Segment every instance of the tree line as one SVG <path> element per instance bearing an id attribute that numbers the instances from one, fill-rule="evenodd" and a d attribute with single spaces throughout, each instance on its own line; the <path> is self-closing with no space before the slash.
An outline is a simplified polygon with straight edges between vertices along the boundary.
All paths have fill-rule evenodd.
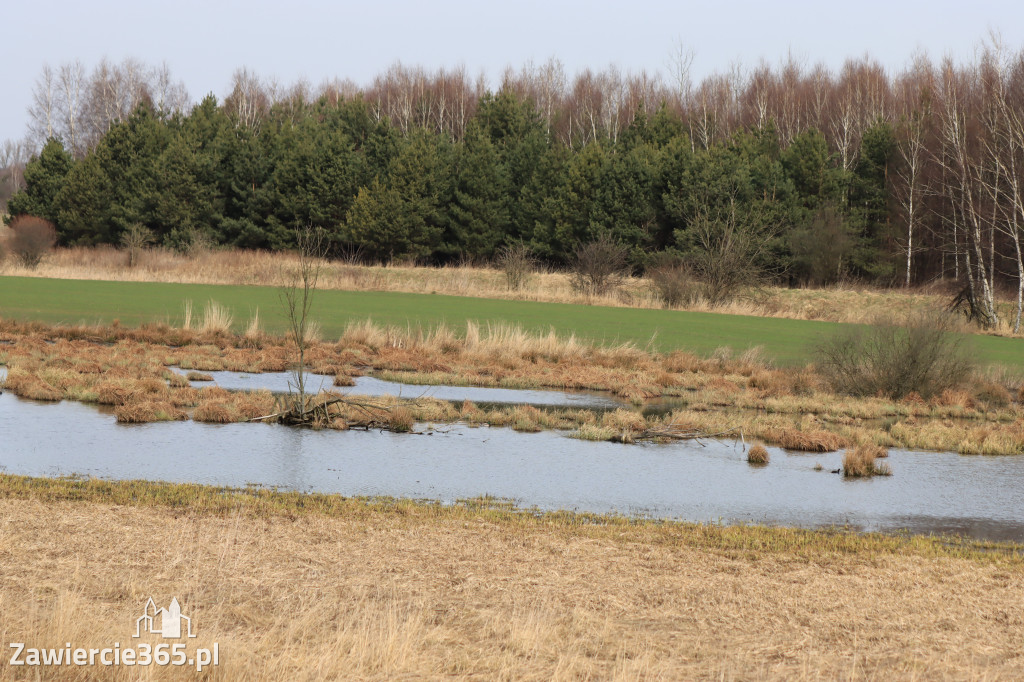
<path id="1" fill-rule="evenodd" d="M 145 226 L 160 243 L 185 249 L 197 239 L 249 248 L 291 248 L 296 226 L 315 225 L 327 230 L 333 254 L 380 261 L 403 260 L 437 263 L 491 259 L 502 246 L 524 243 L 549 264 L 565 264 L 579 245 L 607 238 L 628 249 L 631 266 L 643 270 L 662 252 L 686 261 L 737 244 L 755 245 L 758 267 L 783 281 L 822 284 L 850 277 L 886 284 L 916 284 L 942 277 L 958 280 L 983 324 L 996 321 L 995 291 L 1009 285 L 1024 293 L 1024 264 L 1020 246 L 1024 220 L 1024 55 L 991 41 L 966 63 L 920 57 L 895 75 L 868 57 L 848 61 L 838 72 L 792 60 L 709 76 L 696 84 L 689 77 L 692 55 L 680 50 L 667 77 L 609 69 L 577 73 L 571 80 L 557 60 L 505 72 L 495 93 L 463 69 L 434 71 L 397 64 L 362 88 L 348 81 L 283 86 L 239 69 L 223 102 L 209 96 L 193 106 L 165 67 L 150 70 L 134 62 L 100 65 L 90 76 L 74 64 L 42 72 L 31 109 L 30 143 L 37 151 L 26 164 L 5 162 L 7 185 L 20 188 L 7 202 L 10 215 L 31 214 L 52 221 L 63 244 L 116 243 L 131 226 Z"/>

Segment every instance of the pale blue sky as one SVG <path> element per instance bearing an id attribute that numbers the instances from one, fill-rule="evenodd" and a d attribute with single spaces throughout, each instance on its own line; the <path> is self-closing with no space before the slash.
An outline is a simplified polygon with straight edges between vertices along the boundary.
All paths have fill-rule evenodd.
<path id="1" fill-rule="evenodd" d="M 271 1 L 228 2 L 185 0 L 157 3 L 145 0 L 99 0 L 67 2 L 6 0 L 0 12 L 0 140 L 24 136 L 32 85 L 45 61 L 53 66 L 78 58 L 90 70 L 104 55 L 116 62 L 131 55 L 152 66 L 166 60 L 177 78 L 183 79 L 194 101 L 209 91 L 223 98 L 233 71 L 241 65 L 288 83 L 304 75 L 313 85 L 334 75 L 364 84 L 397 60 L 432 68 L 464 64 L 473 75 L 483 70 L 493 86 L 505 66 L 559 57 L 570 75 L 585 67 L 602 68 L 613 62 L 624 70 L 665 71 L 670 51 L 679 39 L 695 51 L 694 77 L 725 69 L 734 62 L 750 67 L 763 58 L 775 63 L 787 53 L 836 68 L 848 57 L 869 53 L 891 69 L 901 68 L 919 47 L 936 59 L 947 52 L 966 57 L 991 29 L 999 30 L 1008 47 L 1024 47 L 1024 2 L 1007 0 L 910 0 L 865 0 L 836 3 L 804 1 L 756 2 L 546 1 L 531 0 L 499 4 L 456 0 L 359 2 Z"/>

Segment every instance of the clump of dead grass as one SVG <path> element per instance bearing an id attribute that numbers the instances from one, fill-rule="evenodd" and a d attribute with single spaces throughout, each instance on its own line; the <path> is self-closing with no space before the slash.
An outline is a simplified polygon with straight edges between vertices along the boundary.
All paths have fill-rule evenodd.
<path id="1" fill-rule="evenodd" d="M 412 413 L 407 407 L 401 406 L 395 406 L 389 411 L 387 419 L 387 424 L 392 431 L 399 433 L 404 433 L 412 430 L 414 423 L 414 418 Z"/>
<path id="2" fill-rule="evenodd" d="M 226 334 L 230 333 L 233 320 L 233 316 L 230 310 L 224 306 L 211 299 L 206 304 L 204 309 L 202 322 L 199 328 L 200 333 Z"/>
<path id="3" fill-rule="evenodd" d="M 193 412 L 192 419 L 197 422 L 206 423 L 232 423 L 241 421 L 242 417 L 232 404 L 219 400 L 214 399 L 200 402 Z"/>
<path id="4" fill-rule="evenodd" d="M 876 462 L 880 451 L 884 452 L 884 448 L 871 445 L 859 445 L 847 449 L 843 456 L 842 467 L 844 477 L 869 477 L 877 475 L 886 476 L 891 475 L 891 469 L 888 464 Z"/>
<path id="5" fill-rule="evenodd" d="M 762 444 L 758 443 L 754 443 L 749 447 L 747 455 L 747 461 L 751 464 L 761 465 L 768 464 L 770 459 L 769 453 L 766 447 Z"/>
<path id="6" fill-rule="evenodd" d="M 127 423 L 147 423 L 154 422 L 184 420 L 188 418 L 187 414 L 182 411 L 169 402 L 148 400 L 118 405 L 115 409 L 116 422 Z"/>
<path id="7" fill-rule="evenodd" d="M 2 382 L 2 386 L 13 393 L 24 398 L 43 401 L 60 401 L 63 397 L 63 393 L 40 378 L 36 374 L 16 367 L 8 369 L 7 378 Z"/>

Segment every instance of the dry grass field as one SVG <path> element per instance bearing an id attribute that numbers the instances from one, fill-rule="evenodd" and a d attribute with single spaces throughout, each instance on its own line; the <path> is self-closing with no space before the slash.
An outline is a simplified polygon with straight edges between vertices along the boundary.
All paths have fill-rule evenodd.
<path id="1" fill-rule="evenodd" d="M 320 281 L 321 288 L 354 291 L 384 291 L 443 294 L 487 298 L 648 308 L 664 307 L 648 279 L 627 277 L 619 288 L 604 296 L 585 296 L 573 290 L 570 277 L 564 272 L 533 272 L 521 290 L 509 290 L 504 273 L 496 268 L 471 266 L 428 267 L 403 265 L 371 266 L 326 261 Z M 35 270 L 22 267 L 12 257 L 0 263 L 0 275 L 25 276 L 70 279 L 280 286 L 286 282 L 294 254 L 241 250 L 209 250 L 190 258 L 166 249 L 152 249 L 142 253 L 137 267 L 127 267 L 127 253 L 109 246 L 56 249 Z M 924 307 L 942 307 L 951 297 L 943 287 L 906 291 L 854 286 L 839 286 L 822 289 L 796 289 L 765 287 L 729 303 L 713 306 L 699 300 L 679 307 L 684 310 L 824 321 L 863 323 L 900 310 Z M 992 333 L 1012 336 L 1013 302 L 1009 296 L 1001 303 L 1003 321 Z"/>
<path id="2" fill-rule="evenodd" d="M 265 494 L 251 502 L 192 486 L 52 482 L 4 477 L 0 482 L 0 640 L 42 647 L 138 646 L 131 636 L 147 597 L 164 605 L 177 596 L 199 635 L 188 647 L 220 647 L 220 665 L 206 669 L 202 679 L 695 680 L 1012 680 L 1024 677 L 1024 568 L 1019 554 L 948 547 L 937 541 L 760 528 L 731 528 L 532 516 L 464 507 L 442 508 L 405 502 L 366 503 L 325 498 L 306 503 Z M 0 679 L 196 679 L 188 668 L 14 668 L 4 658 Z"/>

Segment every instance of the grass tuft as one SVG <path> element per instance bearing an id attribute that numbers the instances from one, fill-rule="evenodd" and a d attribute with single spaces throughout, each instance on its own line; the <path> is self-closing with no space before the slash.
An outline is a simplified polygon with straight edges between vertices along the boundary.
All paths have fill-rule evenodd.
<path id="1" fill-rule="evenodd" d="M 884 463 L 875 463 L 880 451 L 885 449 L 872 445 L 859 445 L 849 449 L 844 453 L 842 467 L 844 477 L 869 477 L 877 475 L 887 476 L 892 474 L 890 467 Z"/>
<path id="2" fill-rule="evenodd" d="M 748 463 L 752 464 L 761 465 L 768 464 L 770 457 L 767 449 L 763 444 L 757 443 L 752 444 L 748 450 L 747 459 Z"/>
<path id="3" fill-rule="evenodd" d="M 392 431 L 400 433 L 412 431 L 414 423 L 414 417 L 411 411 L 407 407 L 401 406 L 396 406 L 390 409 L 387 420 L 388 426 Z"/>
<path id="4" fill-rule="evenodd" d="M 182 420 L 187 419 L 187 415 L 169 402 L 146 400 L 145 401 L 128 403 L 116 406 L 115 413 L 117 422 L 126 423 L 144 423 Z"/>
<path id="5" fill-rule="evenodd" d="M 203 320 L 199 328 L 200 333 L 230 334 L 233 317 L 229 309 L 222 305 L 211 299 L 207 303 L 204 309 Z"/>

